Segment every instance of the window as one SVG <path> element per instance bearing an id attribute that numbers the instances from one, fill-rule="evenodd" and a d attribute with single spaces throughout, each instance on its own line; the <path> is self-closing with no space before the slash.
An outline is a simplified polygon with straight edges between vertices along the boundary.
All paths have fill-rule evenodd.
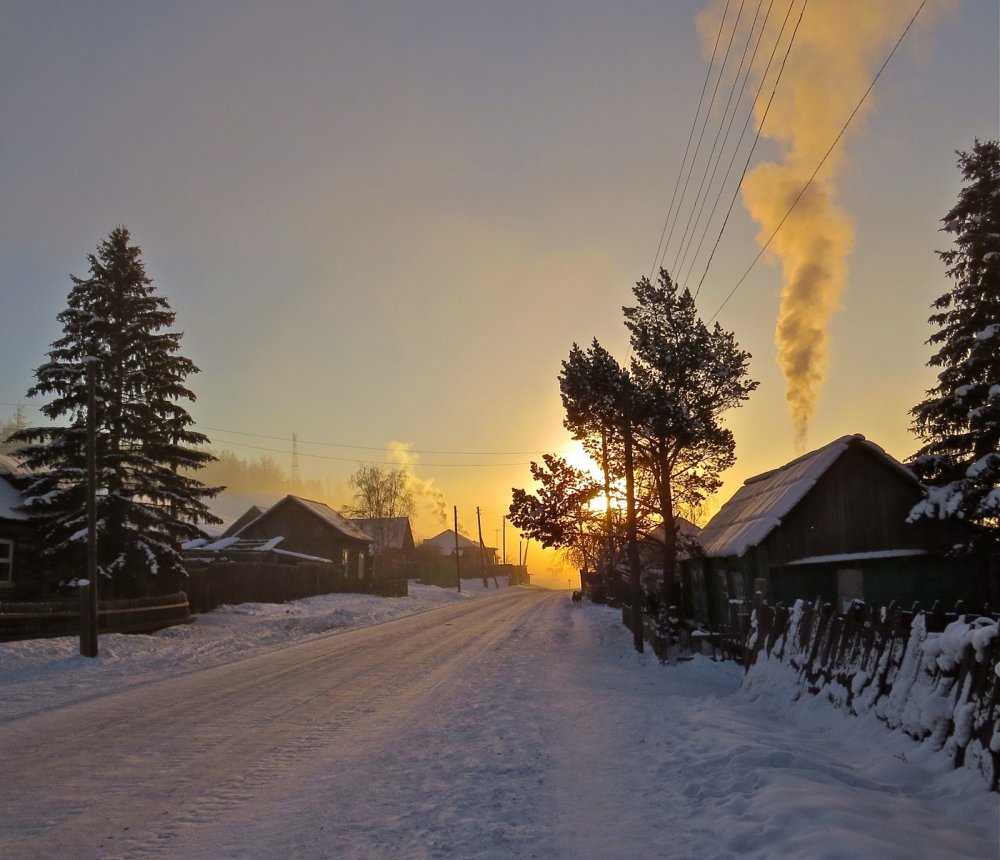
<path id="1" fill-rule="evenodd" d="M 358 567 L 357 574 L 359 579 L 364 578 L 365 570 L 365 557 L 362 553 L 358 553 Z"/>
<path id="2" fill-rule="evenodd" d="M 0 539 L 0 586 L 13 584 L 13 555 L 14 545 L 13 541 L 4 539 Z"/>
<path id="3" fill-rule="evenodd" d="M 841 612 L 847 612 L 855 600 L 864 601 L 863 578 L 861 570 L 855 569 L 837 569 L 837 592 L 838 603 Z"/>
<path id="4" fill-rule="evenodd" d="M 345 547 L 342 551 L 342 556 L 341 563 L 345 576 L 349 571 L 348 563 L 349 565 L 349 551 Z"/>

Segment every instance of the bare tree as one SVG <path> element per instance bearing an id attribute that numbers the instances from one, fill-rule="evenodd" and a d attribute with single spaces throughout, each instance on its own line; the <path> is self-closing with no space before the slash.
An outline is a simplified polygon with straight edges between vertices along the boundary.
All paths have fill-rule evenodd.
<path id="1" fill-rule="evenodd" d="M 354 491 L 354 505 L 345 506 L 344 513 L 353 518 L 370 520 L 367 529 L 376 542 L 376 551 L 385 551 L 391 528 L 390 520 L 412 515 L 415 505 L 413 493 L 410 489 L 409 474 L 405 468 L 382 468 L 376 465 L 362 465 L 347 481 Z"/>

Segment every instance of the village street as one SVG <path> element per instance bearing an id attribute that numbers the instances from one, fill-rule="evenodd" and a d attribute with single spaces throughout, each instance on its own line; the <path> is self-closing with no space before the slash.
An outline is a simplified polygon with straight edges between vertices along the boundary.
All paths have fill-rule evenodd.
<path id="1" fill-rule="evenodd" d="M 740 667 L 701 659 L 673 668 L 634 653 L 617 611 L 598 606 L 573 607 L 564 593 L 514 587 L 389 621 L 284 643 L 194 670 L 121 674 L 111 687 L 59 685 L 64 678 L 90 670 L 83 658 L 70 658 L 52 670 L 51 698 L 43 691 L 46 675 L 29 668 L 0 675 L 14 695 L 1 709 L 0 856 L 7 858 L 375 858 L 994 857 L 997 845 L 996 796 L 924 759 L 914 741 L 828 709 L 829 717 L 803 719 L 781 704 L 739 697 Z"/>

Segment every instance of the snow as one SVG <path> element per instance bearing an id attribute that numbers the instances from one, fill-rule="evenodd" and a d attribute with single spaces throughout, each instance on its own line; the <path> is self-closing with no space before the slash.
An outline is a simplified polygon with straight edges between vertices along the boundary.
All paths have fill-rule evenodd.
<path id="1" fill-rule="evenodd" d="M 20 493 L 20 492 L 2 477 L 0 477 L 0 519 L 15 520 L 24 520 L 28 519 L 28 515 L 24 512 L 17 509 L 25 502 Z"/>
<path id="2" fill-rule="evenodd" d="M 982 341 L 991 338 L 1000 334 L 1000 324 L 995 323 L 988 326 L 980 332 L 976 334 L 975 339 Z"/>
<path id="3" fill-rule="evenodd" d="M 296 777 L 291 793 L 280 794 L 252 771 L 227 794 L 209 792 L 190 801 L 180 793 L 119 832 L 99 831 L 115 844 L 93 855 L 52 835 L 66 810 L 38 810 L 43 829 L 34 830 L 15 812 L 24 801 L 21 788 L 1 786 L 0 854 L 7 858 L 60 856 L 90 857 L 505 858 L 881 858 L 996 857 L 1000 844 L 997 801 L 968 770 L 953 770 L 947 756 L 886 727 L 874 714 L 851 717 L 817 696 L 801 696 L 788 667 L 775 661 L 760 662 L 746 685 L 741 667 L 700 657 L 665 668 L 650 654 L 636 654 L 618 611 L 598 605 L 571 606 L 568 594 L 549 593 L 516 619 L 510 636 L 485 648 L 466 668 L 434 681 L 433 713 L 410 695 L 405 718 L 392 732 L 392 742 L 360 754 L 321 746 L 338 761 L 324 769 L 303 735 L 279 778 Z M 220 608 L 190 624 L 147 636 L 102 635 L 97 659 L 79 658 L 75 638 L 0 644 L 0 719 L 7 737 L 30 730 L 32 719 L 58 715 L 62 710 L 138 688 L 153 698 L 159 680 L 204 674 L 212 667 L 295 646 L 333 644 L 409 613 L 495 605 L 498 619 L 517 589 L 488 589 L 470 579 L 458 592 L 413 584 L 407 599 L 335 594 L 281 605 L 251 604 Z M 86 769 L 86 792 L 110 802 L 85 824 L 100 828 L 140 787 L 107 766 Z M 123 759 L 122 767 L 141 768 L 172 740 L 157 734 L 140 756 Z M 974 625 L 939 644 L 942 654 L 986 632 Z M 14 752 L 8 744 L 0 755 L 0 768 L 7 772 Z M 64 785 L 71 769 L 50 777 Z"/>
<path id="4" fill-rule="evenodd" d="M 900 549 L 838 554 L 806 557 L 789 562 L 788 565 L 801 565 L 846 562 L 877 559 L 922 556 L 927 554 L 927 550 L 902 548 Z"/>

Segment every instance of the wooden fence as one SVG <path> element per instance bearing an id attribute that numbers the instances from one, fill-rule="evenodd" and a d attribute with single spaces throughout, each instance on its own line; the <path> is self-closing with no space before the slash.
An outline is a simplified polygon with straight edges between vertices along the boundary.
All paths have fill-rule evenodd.
<path id="1" fill-rule="evenodd" d="M 98 633 L 148 633 L 190 620 L 189 602 L 184 591 L 175 594 L 129 599 L 98 601 Z M 10 641 L 61 636 L 78 635 L 80 628 L 80 600 L 61 600 L 57 601 L 15 602 L 0 602 L 0 641 Z"/>
<path id="2" fill-rule="evenodd" d="M 755 607 L 746 644 L 747 685 L 776 661 L 790 668 L 801 691 L 825 696 L 835 705 L 855 714 L 873 712 L 888 726 L 951 753 L 955 765 L 979 771 L 992 791 L 997 791 L 1000 774 L 1000 638 L 996 614 L 966 613 L 961 606 L 949 614 L 938 606 L 923 612 L 918 605 L 906 612 L 893 605 L 883 609 L 856 604 L 845 614 L 834 613 L 830 604 L 812 603 L 797 601 L 792 608 L 761 603 Z"/>
<path id="3" fill-rule="evenodd" d="M 742 601 L 732 601 L 730 623 L 717 628 L 693 627 L 678 619 L 676 624 L 666 627 L 660 625 L 658 620 L 643 610 L 641 617 L 643 640 L 649 645 L 661 663 L 672 663 L 679 659 L 685 659 L 696 653 L 709 656 L 714 660 L 730 660 L 740 662 L 744 661 L 745 645 L 749 628 L 750 613 L 743 613 Z M 622 624 L 634 633 L 632 607 L 627 602 L 621 605 Z"/>
<path id="4" fill-rule="evenodd" d="M 407 596 L 407 581 L 387 577 L 361 578 L 345 574 L 339 566 L 326 564 L 281 564 L 232 562 L 203 565 L 189 565 L 185 586 L 192 612 L 204 613 L 224 604 L 235 604 L 251 602 L 278 603 L 331 593 L 367 593 L 388 597 Z"/>
<path id="5" fill-rule="evenodd" d="M 456 568 L 453 560 L 449 562 L 412 561 L 408 562 L 386 562 L 376 561 L 376 575 L 384 574 L 392 578 L 403 580 L 415 580 L 422 584 L 448 588 L 457 588 Z M 482 566 L 463 561 L 461 567 L 461 576 L 463 581 L 481 579 L 485 576 L 491 582 L 495 579 L 504 585 L 530 584 L 530 580 L 526 566 L 520 565 L 502 564 Z"/>

